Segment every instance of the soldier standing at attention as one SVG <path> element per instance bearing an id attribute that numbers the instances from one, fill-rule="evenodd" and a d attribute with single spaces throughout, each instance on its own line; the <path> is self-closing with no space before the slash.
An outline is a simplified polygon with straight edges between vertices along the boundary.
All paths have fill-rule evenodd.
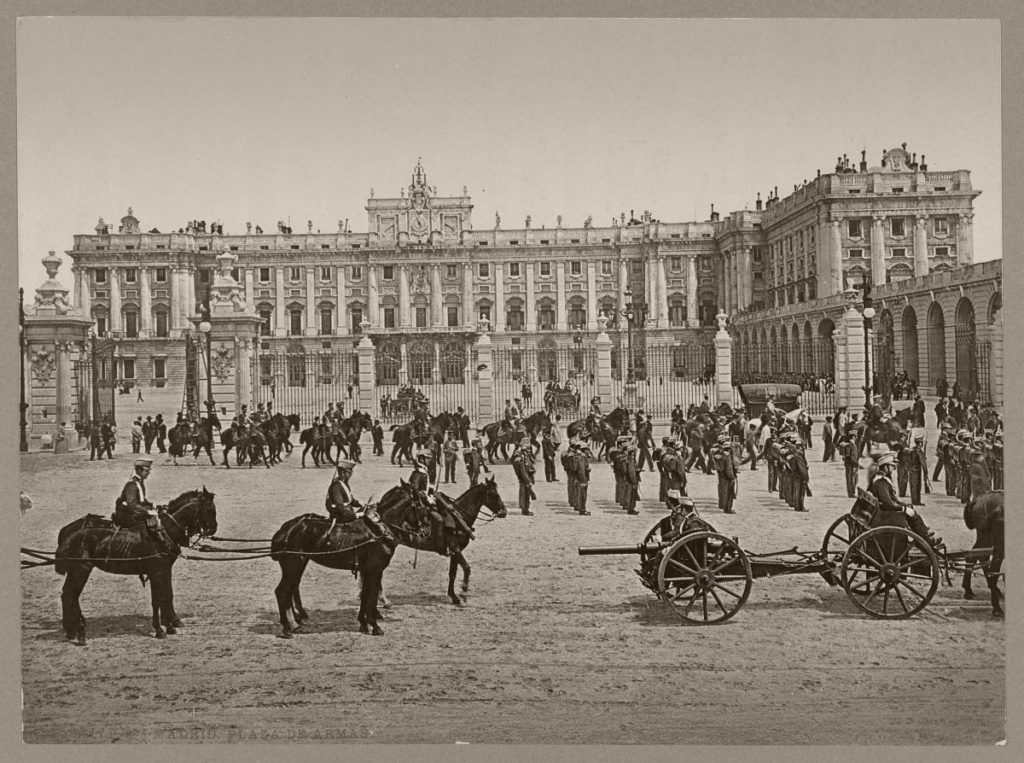
<path id="1" fill-rule="evenodd" d="M 455 476 L 457 459 L 460 448 L 459 444 L 454 440 L 450 431 L 446 433 L 444 443 L 442 447 L 445 467 L 445 474 L 444 483 L 453 485 L 456 481 Z"/>
<path id="2" fill-rule="evenodd" d="M 837 448 L 843 460 L 846 482 L 846 486 L 848 497 L 855 498 L 860 467 L 857 457 L 857 449 L 851 425 L 848 424 L 838 443 Z"/>
<path id="3" fill-rule="evenodd" d="M 587 455 L 578 448 L 572 460 L 573 472 L 573 478 L 576 484 L 576 503 L 574 507 L 579 514 L 586 517 L 592 513 L 586 508 L 591 467 Z"/>
<path id="4" fill-rule="evenodd" d="M 578 443 L 575 440 L 570 442 L 568 449 L 561 457 L 561 461 L 566 478 L 567 484 L 567 500 L 570 506 L 574 508 L 578 505 L 577 494 L 576 471 L 576 460 L 578 457 L 577 447 Z"/>
<path id="5" fill-rule="evenodd" d="M 718 478 L 718 500 L 719 508 L 725 513 L 730 514 L 734 513 L 733 504 L 736 492 L 736 474 L 731 451 L 729 447 L 729 436 L 724 433 L 719 436 L 717 446 L 713 449 L 712 456 Z"/>
<path id="6" fill-rule="evenodd" d="M 555 448 L 549 428 L 543 432 L 541 444 L 542 454 L 544 464 L 545 482 L 553 482 L 558 481 L 555 475 Z"/>
<path id="7" fill-rule="evenodd" d="M 382 427 L 379 420 L 375 419 L 371 430 L 371 434 L 373 441 L 373 455 L 378 456 L 384 456 L 383 439 L 384 435 Z"/>
<path id="8" fill-rule="evenodd" d="M 530 510 L 530 501 L 536 498 L 533 487 L 535 469 L 532 450 L 528 436 L 524 436 L 512 457 L 513 468 L 519 483 L 519 505 L 523 515 L 531 516 L 535 513 Z"/>

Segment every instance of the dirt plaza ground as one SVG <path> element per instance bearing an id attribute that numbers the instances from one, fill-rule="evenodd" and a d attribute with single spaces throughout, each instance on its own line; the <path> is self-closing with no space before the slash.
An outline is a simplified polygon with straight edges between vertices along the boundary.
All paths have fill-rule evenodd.
<path id="1" fill-rule="evenodd" d="M 756 581 L 745 607 L 720 627 L 686 627 L 638 582 L 634 557 L 579 557 L 578 545 L 635 544 L 665 511 L 657 502 L 657 475 L 645 473 L 640 516 L 628 516 L 612 502 L 613 482 L 609 465 L 594 464 L 590 517 L 579 517 L 567 507 L 564 482 L 537 485 L 536 516 L 521 516 L 511 467 L 494 467 L 510 515 L 481 527 L 467 554 L 474 571 L 466 608 L 454 608 L 446 598 L 447 559 L 400 548 L 383 580 L 393 602 L 381 639 L 358 634 L 356 587 L 350 574 L 309 565 L 303 584 L 303 599 L 312 616 L 312 628 L 291 640 L 280 640 L 275 594 L 280 568 L 269 559 L 213 563 L 185 560 L 175 566 L 176 607 L 186 623 L 176 636 L 157 642 L 150 632 L 149 594 L 136 579 L 94 572 L 81 601 L 91 636 L 87 647 L 72 646 L 60 633 L 60 578 L 48 567 L 22 572 L 24 739 L 29 742 L 341 741 L 411 743 L 906 744 L 991 744 L 1005 737 L 1005 628 L 991 616 L 984 582 L 976 577 L 977 600 L 964 601 L 958 585 L 942 586 L 927 611 L 907 621 L 871 620 L 817 574 Z M 216 493 L 220 536 L 267 539 L 285 520 L 306 511 L 321 511 L 331 469 L 300 468 L 298 451 L 272 470 L 212 467 L 186 459 L 176 468 L 158 455 L 147 487 L 158 503 L 202 485 Z M 715 505 L 715 477 L 691 473 L 689 491 L 706 519 L 749 551 L 817 550 L 828 525 L 849 508 L 839 462 L 822 464 L 820 440 L 810 455 L 813 497 L 802 515 L 766 491 L 766 471 L 742 469 L 736 515 L 722 515 Z M 22 456 L 22 486 L 35 505 L 22 519 L 22 546 L 53 549 L 58 527 L 88 511 L 107 514 L 132 465 L 122 443 L 113 462 L 90 462 L 85 454 Z M 960 502 L 932 493 L 924 514 L 952 549 L 971 547 L 973 536 L 962 524 Z M 378 495 L 410 472 L 368 455 L 352 481 L 358 496 Z M 444 491 L 457 496 L 467 483 L 460 467 L 458 486 Z"/>

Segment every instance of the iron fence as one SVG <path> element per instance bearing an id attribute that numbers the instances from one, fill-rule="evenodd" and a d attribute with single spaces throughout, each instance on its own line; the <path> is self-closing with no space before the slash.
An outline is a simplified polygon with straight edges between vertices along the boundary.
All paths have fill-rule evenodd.
<path id="1" fill-rule="evenodd" d="M 680 405 L 684 411 L 692 404 L 700 404 L 706 396 L 711 397 L 715 376 L 715 345 L 706 343 L 668 346 L 641 346 L 640 351 L 634 346 L 633 386 L 629 382 L 629 368 L 625 348 L 619 348 L 622 354 L 617 365 L 620 373 L 612 373 L 612 401 L 601 401 L 605 406 L 626 407 L 635 410 L 641 409 L 658 421 L 668 420 L 675 406 Z"/>
<path id="2" fill-rule="evenodd" d="M 521 348 L 515 345 L 495 347 L 492 352 L 492 371 L 494 403 L 496 418 L 502 417 L 506 401 L 519 400 L 524 413 L 528 414 L 546 408 L 545 395 L 552 411 L 566 420 L 578 418 L 586 413 L 590 400 L 596 393 L 597 356 L 595 348 L 574 342 L 560 347 L 553 345 Z"/>
<path id="3" fill-rule="evenodd" d="M 93 337 L 84 345 L 82 355 L 74 364 L 73 372 L 77 394 L 75 416 L 76 423 L 83 425 L 91 421 L 106 421 L 115 425 L 115 407 L 117 383 L 116 374 L 115 343 L 113 339 L 100 339 Z"/>
<path id="4" fill-rule="evenodd" d="M 306 353 L 263 353 L 252 359 L 252 406 L 272 401 L 274 411 L 286 414 L 298 414 L 303 426 L 307 426 L 327 409 L 328 403 L 343 403 L 347 413 L 358 404 L 358 355 L 354 352 L 323 351 Z"/>

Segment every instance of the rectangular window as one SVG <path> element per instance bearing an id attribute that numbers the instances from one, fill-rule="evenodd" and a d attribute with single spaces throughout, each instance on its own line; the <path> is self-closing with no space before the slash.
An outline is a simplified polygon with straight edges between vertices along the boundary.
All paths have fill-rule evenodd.
<path id="1" fill-rule="evenodd" d="M 297 250 L 300 248 L 299 245 L 291 245 L 290 249 L 291 248 L 293 250 Z"/>
<path id="2" fill-rule="evenodd" d="M 574 244 L 578 244 L 580 243 L 580 239 L 576 238 L 572 239 L 571 239 L 570 243 Z"/>
<path id="3" fill-rule="evenodd" d="M 204 284 L 209 283 L 210 279 L 210 271 L 206 269 L 200 269 L 199 272 L 199 277 L 200 283 Z"/>
<path id="4" fill-rule="evenodd" d="M 541 276 L 550 276 L 550 262 L 540 262 L 539 272 Z"/>
<path id="5" fill-rule="evenodd" d="M 458 274 L 457 271 L 457 266 L 450 264 L 446 266 L 446 279 L 456 279 Z"/>
<path id="6" fill-rule="evenodd" d="M 901 194 L 905 191 L 903 187 L 895 187 L 891 189 L 894 194 Z"/>
<path id="7" fill-rule="evenodd" d="M 612 261 L 602 261 L 601 266 L 601 271 L 603 276 L 612 276 Z"/>
<path id="8" fill-rule="evenodd" d="M 261 245 L 260 248 L 260 250 L 267 251 L 265 250 L 269 250 L 269 246 L 265 245 Z"/>
<path id="9" fill-rule="evenodd" d="M 384 280 L 394 280 L 394 266 L 386 265 L 382 269 L 382 276 Z"/>
<path id="10" fill-rule="evenodd" d="M 518 246 L 520 242 L 517 240 L 510 240 L 509 244 L 513 246 Z"/>
<path id="11" fill-rule="evenodd" d="M 553 330 L 555 322 L 555 314 L 553 310 L 549 309 L 541 309 L 538 314 L 540 330 Z"/>
<path id="12" fill-rule="evenodd" d="M 260 310 L 259 313 L 261 321 L 260 324 L 260 336 L 271 336 L 271 328 L 272 310 Z"/>
<path id="13" fill-rule="evenodd" d="M 456 306 L 449 306 L 447 309 L 447 325 L 450 327 L 457 327 L 460 325 L 459 320 L 459 308 Z"/>
<path id="14" fill-rule="evenodd" d="M 131 358 L 122 358 L 122 369 L 123 373 L 122 378 L 127 379 L 135 379 L 135 361 Z"/>
<path id="15" fill-rule="evenodd" d="M 322 250 L 328 250 L 330 249 L 330 245 L 326 244 L 322 244 L 321 247 Z"/>
<path id="16" fill-rule="evenodd" d="M 240 247 L 236 246 L 231 246 L 229 247 L 230 251 L 238 251 Z"/>
<path id="17" fill-rule="evenodd" d="M 893 236 L 905 236 L 905 221 L 901 218 L 893 218 L 891 221 L 891 232 Z"/>
<path id="18" fill-rule="evenodd" d="M 862 226 L 860 220 L 848 220 L 848 234 L 850 238 L 860 238 L 862 235 Z"/>
<path id="19" fill-rule="evenodd" d="M 290 326 L 289 333 L 294 336 L 302 335 L 302 310 L 294 310 L 290 312 Z"/>
<path id="20" fill-rule="evenodd" d="M 427 308 L 423 307 L 417 307 L 415 317 L 416 327 L 421 328 L 427 327 Z"/>
<path id="21" fill-rule="evenodd" d="M 638 260 L 631 262 L 633 274 L 638 275 L 643 273 L 643 263 Z"/>
<path id="22" fill-rule="evenodd" d="M 540 240 L 540 242 L 541 245 L 549 245 L 550 241 L 551 240 L 545 239 Z"/>
<path id="23" fill-rule="evenodd" d="M 863 258 L 863 249 L 850 249 L 848 250 L 850 258 Z"/>
<path id="24" fill-rule="evenodd" d="M 938 256 L 945 257 L 949 255 L 949 247 L 935 247 L 935 255 Z"/>
<path id="25" fill-rule="evenodd" d="M 574 276 L 578 276 L 582 274 L 582 263 L 579 261 L 570 261 L 570 275 Z"/>
<path id="26" fill-rule="evenodd" d="M 162 310 L 155 313 L 156 337 L 165 338 L 169 336 L 168 327 L 168 313 Z"/>
<path id="27" fill-rule="evenodd" d="M 489 306 L 482 306 L 479 311 L 479 319 L 484 320 L 490 321 L 491 317 L 491 311 Z"/>
<path id="28" fill-rule="evenodd" d="M 676 327 L 684 325 L 686 318 L 686 313 L 685 304 L 674 300 L 669 307 L 669 321 L 670 325 Z"/>
<path id="29" fill-rule="evenodd" d="M 509 263 L 509 276 L 513 278 L 520 277 L 520 263 Z M 542 273 L 543 275 L 543 268 Z"/>
<path id="30" fill-rule="evenodd" d="M 135 249 L 134 245 L 126 245 L 125 248 L 126 250 L 130 251 Z"/>
<path id="31" fill-rule="evenodd" d="M 232 277 L 236 282 L 240 282 L 240 272 L 238 268 L 233 268 L 232 271 Z"/>
<path id="32" fill-rule="evenodd" d="M 351 269 L 351 277 L 353 281 L 357 281 L 361 280 L 362 276 L 361 270 L 361 266 L 353 266 Z"/>
<path id="33" fill-rule="evenodd" d="M 155 277 L 156 283 L 166 283 L 167 279 L 167 269 L 162 267 L 155 269 Z"/>
<path id="34" fill-rule="evenodd" d="M 934 231 L 935 235 L 943 236 L 948 235 L 949 229 L 949 223 L 947 218 L 943 217 L 934 218 Z"/>
<path id="35" fill-rule="evenodd" d="M 523 331 L 524 316 L 523 312 L 517 309 L 515 310 L 511 310 L 507 313 L 506 320 L 509 331 Z"/>
<path id="36" fill-rule="evenodd" d="M 134 312 L 126 312 L 124 316 L 125 318 L 125 333 L 128 338 L 138 338 L 138 315 Z"/>
<path id="37" fill-rule="evenodd" d="M 166 358 L 153 358 L 154 366 L 154 378 L 158 380 L 166 378 Z"/>
<path id="38" fill-rule="evenodd" d="M 674 256 L 670 258 L 670 269 L 674 272 L 680 272 L 682 269 L 682 258 L 678 256 Z"/>
<path id="39" fill-rule="evenodd" d="M 322 309 L 320 312 L 320 335 L 331 335 L 334 333 L 333 324 L 333 310 L 329 309 Z"/>
<path id="40" fill-rule="evenodd" d="M 384 314 L 384 328 L 395 328 L 395 308 L 384 308 L 383 312 Z"/>
<path id="41" fill-rule="evenodd" d="M 906 257 L 906 248 L 894 248 L 892 251 L 892 257 Z"/>
<path id="42" fill-rule="evenodd" d="M 489 264 L 485 263 L 481 263 L 479 266 L 479 278 L 489 278 Z"/>
<path id="43" fill-rule="evenodd" d="M 331 280 L 331 275 L 332 275 L 330 266 L 320 266 L 319 271 L 319 276 L 321 281 L 328 282 Z"/>
<path id="44" fill-rule="evenodd" d="M 301 280 L 301 268 L 297 267 L 289 267 L 289 280 L 292 282 L 297 282 Z"/>
<path id="45" fill-rule="evenodd" d="M 363 317 L 362 310 L 359 308 L 353 308 L 351 311 L 351 330 L 353 334 L 360 334 L 362 330 L 360 324 L 362 323 Z"/>
<path id="46" fill-rule="evenodd" d="M 99 316 L 96 320 L 96 330 L 98 335 L 102 337 L 107 333 L 107 322 L 105 317 Z"/>
<path id="47" fill-rule="evenodd" d="M 106 283 L 107 278 L 107 274 L 105 269 L 95 269 L 94 272 L 95 283 Z"/>
<path id="48" fill-rule="evenodd" d="M 582 329 L 586 329 L 587 319 L 586 310 L 583 308 L 578 306 L 574 306 L 570 309 L 568 318 L 570 327 L 573 329 L 577 328 Z"/>
<path id="49" fill-rule="evenodd" d="M 137 273 L 134 269 L 130 269 L 125 271 L 125 279 L 126 283 L 133 284 L 137 282 Z"/>
<path id="50" fill-rule="evenodd" d="M 270 268 L 265 267 L 261 267 L 259 270 L 259 281 L 262 283 L 270 283 Z"/>

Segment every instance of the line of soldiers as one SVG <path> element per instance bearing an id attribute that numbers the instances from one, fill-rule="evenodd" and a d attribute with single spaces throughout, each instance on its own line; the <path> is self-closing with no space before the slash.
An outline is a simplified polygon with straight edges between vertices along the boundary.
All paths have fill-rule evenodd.
<path id="1" fill-rule="evenodd" d="M 611 459 L 615 481 L 615 500 L 628 514 L 633 515 L 639 514 L 637 504 L 640 499 L 639 487 L 641 478 L 636 456 L 638 450 L 636 437 L 632 435 L 623 435 L 618 437 L 614 447 L 609 450 L 609 458 Z"/>
<path id="2" fill-rule="evenodd" d="M 954 430 L 952 424 L 943 423 L 936 446 L 937 463 L 932 479 L 937 482 L 940 472 L 945 471 L 945 489 L 947 495 L 956 496 L 965 504 L 985 492 L 1004 489 L 1003 434 L 988 430 L 982 437 L 974 436 L 968 429 Z"/>
<path id="3" fill-rule="evenodd" d="M 590 461 L 593 456 L 589 449 L 581 442 L 573 439 L 569 444 L 568 450 L 560 458 L 567 481 L 568 503 L 579 515 L 587 516 L 592 513 L 586 509 L 591 468 Z"/>
<path id="4" fill-rule="evenodd" d="M 768 492 L 778 491 L 780 497 L 797 512 L 808 511 L 804 503 L 804 497 L 812 497 L 804 441 L 796 431 L 783 429 L 778 431 L 772 431 L 765 444 L 764 454 L 768 472 Z"/>

